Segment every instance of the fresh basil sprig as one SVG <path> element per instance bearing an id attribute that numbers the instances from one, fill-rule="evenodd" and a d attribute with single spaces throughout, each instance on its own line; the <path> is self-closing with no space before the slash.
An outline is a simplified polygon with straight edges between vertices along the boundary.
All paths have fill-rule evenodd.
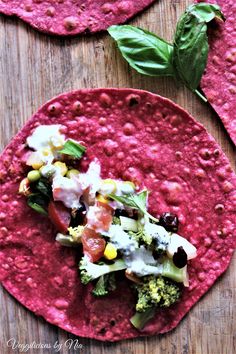
<path id="1" fill-rule="evenodd" d="M 45 178 L 41 177 L 39 180 L 31 184 L 30 187 L 32 193 L 28 196 L 27 201 L 28 206 L 30 207 L 37 212 L 41 214 L 47 215 L 47 211 L 49 202 L 52 197 L 52 188 L 50 182 Z"/>
<path id="2" fill-rule="evenodd" d="M 107 30 L 110 34 L 117 42 L 122 55 L 135 70 L 144 75 L 157 76 L 174 76 L 174 70 L 172 64 L 173 46 L 157 36 L 153 33 L 147 31 L 130 25 L 124 25 L 122 26 L 112 26 Z"/>
<path id="3" fill-rule="evenodd" d="M 44 197 L 39 193 L 33 193 L 28 196 L 27 201 L 28 206 L 30 207 L 37 212 L 41 214 L 47 215 L 47 202 L 46 202 Z"/>
<path id="4" fill-rule="evenodd" d="M 50 182 L 45 178 L 41 177 L 34 185 L 35 190 L 40 193 L 45 197 L 49 199 L 53 198 L 52 197 L 52 186 Z"/>
<path id="5" fill-rule="evenodd" d="M 180 81 L 185 84 L 188 88 L 200 96 L 204 101 L 208 100 L 197 90 L 203 73 L 206 66 L 209 48 L 208 44 L 207 29 L 207 23 L 216 18 L 224 21 L 224 17 L 219 6 L 214 4 L 200 3 L 189 6 L 185 12 L 180 18 L 177 25 L 173 45 L 168 43 L 154 34 L 143 29 L 128 25 L 120 26 L 113 26 L 109 27 L 108 32 L 115 40 L 123 56 L 133 68 L 142 74 L 153 76 L 170 76 L 174 77 L 176 81 Z"/>
<path id="6" fill-rule="evenodd" d="M 203 3 L 198 3 L 200 4 L 191 5 L 181 17 L 178 22 L 176 29 L 174 40 L 173 60 L 173 64 L 175 68 L 176 74 L 187 87 L 205 100 L 205 99 L 197 89 L 206 66 L 209 48 L 207 33 L 207 24 L 215 18 L 224 19 L 224 17 L 220 10 L 220 6 L 216 5 Z"/>
<path id="7" fill-rule="evenodd" d="M 125 196 L 117 196 L 114 194 L 109 194 L 109 196 L 108 197 L 127 206 L 131 208 L 140 210 L 144 215 L 146 215 L 152 220 L 156 222 L 160 221 L 154 217 L 150 214 L 148 213 L 146 204 L 147 206 L 148 191 L 146 190 L 144 190 L 137 194 L 129 194 Z"/>
<path id="8" fill-rule="evenodd" d="M 64 154 L 80 159 L 86 150 L 86 148 L 82 145 L 72 140 L 68 139 L 65 143 L 62 149 L 58 152 Z"/>

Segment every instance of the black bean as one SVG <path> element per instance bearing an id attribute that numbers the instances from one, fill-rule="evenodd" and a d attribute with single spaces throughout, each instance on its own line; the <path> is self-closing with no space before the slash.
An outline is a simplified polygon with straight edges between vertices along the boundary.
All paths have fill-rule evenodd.
<path id="1" fill-rule="evenodd" d="M 129 215 L 127 211 L 123 209 L 116 209 L 115 212 L 114 216 L 118 217 L 123 216 L 128 217 Z"/>
<path id="2" fill-rule="evenodd" d="M 162 226 L 168 231 L 173 232 L 177 232 L 178 230 L 179 221 L 177 216 L 174 214 L 167 212 L 165 212 L 160 216 L 159 223 Z"/>
<path id="3" fill-rule="evenodd" d="M 174 253 L 173 257 L 173 261 L 174 265 L 178 268 L 183 268 L 187 263 L 187 255 L 185 251 L 181 245 L 179 248 L 178 246 L 177 252 Z"/>

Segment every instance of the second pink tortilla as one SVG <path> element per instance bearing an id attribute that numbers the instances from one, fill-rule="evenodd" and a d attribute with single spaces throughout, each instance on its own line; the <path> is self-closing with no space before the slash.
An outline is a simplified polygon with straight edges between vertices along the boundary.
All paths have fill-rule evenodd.
<path id="1" fill-rule="evenodd" d="M 78 0 L 74 1 L 70 0 L 57 0 L 53 1 L 39 0 L 21 0 L 0 1 L 0 13 L 8 15 L 15 15 L 40 31 L 50 34 L 63 35 L 73 35 L 81 33 L 92 33 L 107 29 L 110 25 L 123 23 L 144 9 L 149 5 L 155 1 L 153 0 L 110 0 L 106 1 L 100 0 Z"/>
<path id="2" fill-rule="evenodd" d="M 236 144 L 236 4 L 235 0 L 207 0 L 203 2 L 214 3 L 219 4 L 226 18 L 225 23 L 218 23 L 216 28 L 213 29 L 213 31 L 209 30 L 210 49 L 208 58 L 208 62 L 206 70 L 201 82 L 201 86 L 209 102 L 218 114 L 221 119 L 233 142 Z M 199 3 L 203 1 L 198 0 Z"/>

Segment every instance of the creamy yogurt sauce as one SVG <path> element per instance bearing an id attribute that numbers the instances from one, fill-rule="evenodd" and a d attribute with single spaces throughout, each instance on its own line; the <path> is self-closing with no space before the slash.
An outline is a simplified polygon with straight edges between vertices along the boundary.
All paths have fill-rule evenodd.
<path id="1" fill-rule="evenodd" d="M 152 257 L 152 252 L 148 250 L 143 246 L 139 247 L 137 242 L 130 237 L 122 228 L 120 225 L 111 225 L 109 231 L 105 234 L 110 237 L 110 242 L 118 249 L 122 252 L 124 260 L 127 266 L 127 270 L 135 274 L 140 277 L 145 275 L 152 274 L 156 275 L 161 273 L 162 266 Z"/>
<path id="2" fill-rule="evenodd" d="M 65 142 L 65 138 L 63 134 L 60 133 L 60 129 L 62 129 L 63 125 L 41 125 L 35 129 L 32 135 L 27 138 L 27 142 L 28 146 L 36 151 L 31 156 L 37 159 L 37 160 L 47 164 L 51 164 L 54 158 L 58 157 L 58 150 L 61 149 Z"/>
<path id="3" fill-rule="evenodd" d="M 68 179 L 70 178 L 64 177 L 56 173 L 55 177 L 53 179 L 52 185 L 53 197 L 55 201 L 62 201 L 65 206 L 72 209 L 77 208 L 81 207 L 80 200 L 81 195 L 82 197 L 83 191 L 78 179 L 74 178 Z"/>
<path id="4" fill-rule="evenodd" d="M 27 144 L 28 146 L 36 151 L 41 150 L 47 148 L 51 149 L 52 146 L 57 147 L 62 147 L 65 141 L 65 139 L 64 135 L 60 133 L 60 129 L 62 129 L 63 125 L 41 125 L 36 128 L 32 134 L 32 135 L 27 138 Z"/>
<path id="5" fill-rule="evenodd" d="M 123 254 L 128 256 L 129 255 L 134 252 L 138 247 L 138 243 L 134 240 L 124 231 L 120 225 L 111 225 L 109 229 L 108 233 L 104 234 L 110 237 L 110 242 L 114 244 L 116 248 L 120 250 Z"/>
<path id="6" fill-rule="evenodd" d="M 158 244 L 158 248 L 164 251 L 166 250 L 169 244 L 171 236 L 169 232 L 163 227 L 159 225 L 154 224 L 147 222 L 146 222 L 144 226 L 144 231 L 154 239 L 155 239 Z"/>

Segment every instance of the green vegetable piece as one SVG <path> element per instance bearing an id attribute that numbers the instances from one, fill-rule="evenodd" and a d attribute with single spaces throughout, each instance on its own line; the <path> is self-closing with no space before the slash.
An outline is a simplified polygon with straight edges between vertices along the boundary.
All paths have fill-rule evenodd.
<path id="1" fill-rule="evenodd" d="M 107 283 L 107 287 L 109 291 L 114 291 L 116 288 L 116 283 L 115 272 L 111 273 L 110 273 L 106 275 Z"/>
<path id="2" fill-rule="evenodd" d="M 140 244 L 141 243 L 143 243 L 149 246 L 151 245 L 153 240 L 151 235 L 145 233 L 143 229 L 141 229 L 137 232 L 129 231 L 128 234 L 135 240 Z"/>
<path id="3" fill-rule="evenodd" d="M 179 286 L 170 280 L 161 276 L 150 275 L 143 278 L 143 283 L 135 286 L 138 292 L 138 300 L 136 306 L 136 311 L 143 312 L 149 308 L 154 306 L 161 307 L 168 307 L 175 303 L 179 299 L 180 295 L 180 291 Z"/>
<path id="4" fill-rule="evenodd" d="M 121 270 L 128 268 L 127 267 L 125 263 L 122 259 L 118 259 L 112 264 L 104 264 L 106 263 L 101 264 L 97 264 L 90 262 L 88 258 L 85 255 L 81 260 L 79 264 L 80 273 L 81 277 L 81 281 L 83 284 L 87 284 L 91 281 L 100 277 L 105 274 Z"/>
<path id="5" fill-rule="evenodd" d="M 209 49 L 207 33 L 207 23 L 214 19 L 216 17 L 223 19 L 223 15 L 220 11 L 220 7 L 217 5 L 213 5 L 202 3 L 200 4 L 195 4 L 190 6 L 181 17 L 178 22 L 174 39 L 173 64 L 176 71 L 176 78 L 181 80 L 187 87 L 201 97 L 205 101 L 207 101 L 205 97 L 197 90 L 207 62 L 208 53 Z"/>
<path id="6" fill-rule="evenodd" d="M 179 283 L 183 283 L 186 284 L 188 281 L 188 277 L 186 267 L 181 268 L 177 268 L 174 264 L 172 260 L 168 258 L 166 258 L 164 262 L 161 264 L 163 265 L 162 276 L 169 278 Z"/>
<path id="7" fill-rule="evenodd" d="M 92 292 L 93 295 L 97 297 L 101 297 L 106 295 L 108 294 L 108 290 L 106 288 L 106 284 L 105 275 L 102 275 L 98 280 Z"/>
<path id="8" fill-rule="evenodd" d="M 33 193 L 28 196 L 27 203 L 29 207 L 30 207 L 37 212 L 41 214 L 47 215 L 47 210 L 46 212 L 47 204 L 47 203 L 41 194 L 37 193 Z"/>
<path id="9" fill-rule="evenodd" d="M 130 321 L 135 328 L 140 330 L 144 328 L 148 321 L 154 317 L 156 312 L 156 308 L 154 307 L 150 308 L 149 308 L 144 312 L 136 312 L 130 319 Z"/>
<path id="10" fill-rule="evenodd" d="M 75 240 L 74 239 L 71 235 L 65 235 L 61 233 L 58 233 L 56 236 L 56 241 L 60 243 L 62 246 L 69 247 L 79 247 L 81 243 Z"/>
<path id="11" fill-rule="evenodd" d="M 102 275 L 98 280 L 92 292 L 93 295 L 97 297 L 99 297 L 107 295 L 109 292 L 110 291 L 114 291 L 116 288 L 115 275 L 114 273 L 110 273 L 108 274 Z"/>
<path id="12" fill-rule="evenodd" d="M 144 215 L 146 215 L 152 220 L 156 222 L 160 221 L 159 220 L 148 213 L 146 205 L 147 204 L 148 192 L 147 190 L 144 190 L 137 194 L 129 194 L 125 196 L 117 196 L 114 194 L 109 194 L 108 197 L 127 206 L 131 208 L 140 210 Z"/>
<path id="13" fill-rule="evenodd" d="M 82 157 L 86 150 L 86 148 L 82 145 L 70 139 L 66 141 L 62 149 L 62 150 L 59 151 L 59 153 L 68 155 L 79 159 Z"/>
<path id="14" fill-rule="evenodd" d="M 45 178 L 42 177 L 35 185 L 35 189 L 45 197 L 49 199 L 52 198 L 52 186 L 50 182 Z"/>
<path id="15" fill-rule="evenodd" d="M 112 224 L 115 225 L 121 225 L 120 218 L 115 216 L 113 216 L 112 220 Z"/>
<path id="16" fill-rule="evenodd" d="M 39 180 L 41 176 L 40 172 L 37 170 L 34 170 L 30 171 L 27 175 L 27 177 L 30 183 L 33 182 L 35 182 Z"/>
<path id="17" fill-rule="evenodd" d="M 123 230 L 129 231 L 138 232 L 138 225 L 139 227 L 138 221 L 132 218 L 121 216 L 120 215 L 121 226 Z"/>
<path id="18" fill-rule="evenodd" d="M 172 76 L 174 75 L 172 63 L 173 46 L 157 36 L 153 33 L 130 25 L 117 26 L 115 25 L 108 28 L 109 33 L 116 41 L 119 49 L 122 55 L 135 70 L 142 74 L 152 76 Z"/>

